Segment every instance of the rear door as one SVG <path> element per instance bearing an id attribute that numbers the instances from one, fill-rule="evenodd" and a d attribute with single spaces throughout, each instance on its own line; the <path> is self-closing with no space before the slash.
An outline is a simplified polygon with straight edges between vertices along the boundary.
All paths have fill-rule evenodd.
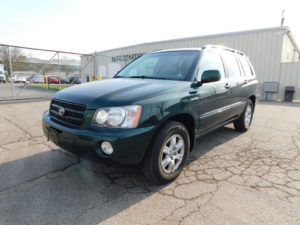
<path id="1" fill-rule="evenodd" d="M 244 76 L 244 84 L 242 87 L 242 94 L 245 99 L 249 98 L 250 95 L 256 94 L 257 88 L 258 83 L 255 76 L 254 70 L 252 66 L 249 61 L 249 59 L 245 56 L 239 55 L 238 58 L 238 62 L 239 60 Z"/>
<path id="2" fill-rule="evenodd" d="M 246 103 L 244 94 L 243 87 L 246 84 L 244 75 L 242 69 L 239 64 L 236 54 L 228 51 L 223 51 L 221 55 L 224 63 L 226 75 L 228 79 L 228 84 L 227 88 L 230 90 L 231 94 L 231 98 L 228 105 L 228 113 L 230 117 L 234 117 L 241 113 L 242 112 L 244 108 Z"/>

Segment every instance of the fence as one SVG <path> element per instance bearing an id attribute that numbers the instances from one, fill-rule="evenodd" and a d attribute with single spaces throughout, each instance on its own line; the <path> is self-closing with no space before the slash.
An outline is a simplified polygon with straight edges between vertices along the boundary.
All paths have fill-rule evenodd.
<path id="1" fill-rule="evenodd" d="M 88 82 L 94 80 L 101 79 L 95 70 L 86 70 L 86 68 L 96 68 L 96 65 L 93 54 L 86 54 L 56 50 L 43 49 L 19 46 L 0 44 L 0 101 L 31 99 L 50 99 L 56 91 L 74 85 L 84 82 Z M 84 62 L 80 61 L 84 56 Z M 89 80 L 85 78 L 89 76 Z"/>

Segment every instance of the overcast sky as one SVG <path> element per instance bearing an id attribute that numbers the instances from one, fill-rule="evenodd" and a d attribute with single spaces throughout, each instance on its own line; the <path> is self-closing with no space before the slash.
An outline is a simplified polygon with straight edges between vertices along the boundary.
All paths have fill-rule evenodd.
<path id="1" fill-rule="evenodd" d="M 296 39 L 300 46 L 300 7 L 299 0 L 266 1 L 262 0 L 243 0 L 238 1 L 228 0 L 219 1 L 211 0 L 207 1 L 195 0 L 131 0 L 110 1 L 94 0 L 0 0 L 0 43 L 78 52 L 87 53 L 146 42 L 227 32 L 280 26 L 281 13 L 285 9 L 285 25 L 289 26 Z"/>

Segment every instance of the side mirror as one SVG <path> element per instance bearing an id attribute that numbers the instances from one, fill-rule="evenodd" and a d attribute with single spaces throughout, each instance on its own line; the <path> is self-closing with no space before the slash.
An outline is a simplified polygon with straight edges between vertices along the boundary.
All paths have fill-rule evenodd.
<path id="1" fill-rule="evenodd" d="M 201 82 L 202 84 L 207 83 L 219 81 L 221 78 L 221 76 L 220 71 L 216 70 L 206 70 L 208 71 L 204 71 L 201 77 Z"/>
<path id="2" fill-rule="evenodd" d="M 192 87 L 195 88 L 202 86 L 202 84 L 207 83 L 219 81 L 221 78 L 221 76 L 220 71 L 216 70 L 208 70 L 203 72 L 201 77 L 201 81 L 197 81 L 192 83 Z"/>

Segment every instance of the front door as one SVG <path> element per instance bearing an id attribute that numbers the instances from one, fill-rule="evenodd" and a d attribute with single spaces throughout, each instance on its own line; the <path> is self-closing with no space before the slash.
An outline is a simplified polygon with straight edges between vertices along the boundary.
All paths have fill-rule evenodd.
<path id="1" fill-rule="evenodd" d="M 223 64 L 220 55 L 216 52 L 206 52 L 202 57 L 200 63 L 197 79 L 200 80 L 202 75 L 204 71 L 211 70 L 218 70 L 221 75 L 221 80 L 216 82 L 206 83 L 199 87 L 195 91 L 195 96 L 193 96 L 193 99 L 197 99 L 193 107 L 199 117 L 200 122 L 199 125 L 198 133 L 201 133 L 203 131 L 214 127 L 228 119 L 228 116 L 225 109 L 229 103 L 231 96 L 230 89 L 226 88 L 227 80 L 224 69 Z"/>

